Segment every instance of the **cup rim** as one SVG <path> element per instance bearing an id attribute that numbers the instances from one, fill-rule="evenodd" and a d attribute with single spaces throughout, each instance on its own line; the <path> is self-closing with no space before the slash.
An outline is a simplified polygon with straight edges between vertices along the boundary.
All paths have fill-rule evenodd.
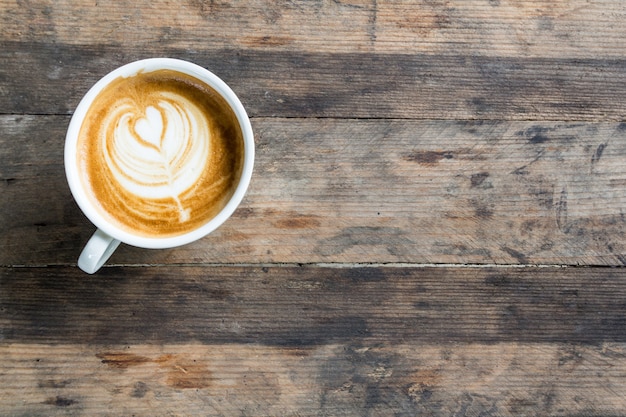
<path id="1" fill-rule="evenodd" d="M 181 246 L 197 240 L 207 235 L 219 227 L 232 215 L 243 199 L 249 185 L 253 170 L 255 149 L 252 127 L 246 111 L 236 94 L 226 83 L 211 71 L 192 62 L 173 58 L 147 58 L 125 64 L 113 70 L 97 81 L 85 94 L 74 111 L 67 130 L 64 151 L 64 161 L 66 176 L 73 197 L 84 214 L 99 230 L 128 245 L 150 249 L 160 249 Z M 126 77 L 134 76 L 140 72 L 150 72 L 162 69 L 175 70 L 197 78 L 206 83 L 218 92 L 227 102 L 235 113 L 241 128 L 244 144 L 244 161 L 240 180 L 232 196 L 222 210 L 208 222 L 193 230 L 180 235 L 161 237 L 140 236 L 121 229 L 105 219 L 91 202 L 81 182 L 76 155 L 78 136 L 83 120 L 93 101 L 110 82 L 121 76 Z"/>

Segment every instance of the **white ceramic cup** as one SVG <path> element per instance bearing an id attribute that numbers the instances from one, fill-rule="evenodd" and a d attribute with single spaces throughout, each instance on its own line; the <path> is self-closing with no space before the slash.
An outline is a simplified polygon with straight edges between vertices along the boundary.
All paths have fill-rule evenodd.
<path id="1" fill-rule="evenodd" d="M 116 69 L 99 80 L 86 94 L 77 107 L 71 119 L 66 136 L 64 158 L 67 181 L 74 198 L 86 217 L 98 228 L 87 243 L 78 260 L 78 266 L 87 273 L 95 273 L 108 259 L 121 242 L 133 246 L 152 249 L 177 247 L 197 240 L 212 232 L 229 218 L 241 202 L 248 187 L 253 171 L 255 149 L 252 129 L 248 115 L 237 96 L 227 84 L 207 69 L 186 61 L 168 58 L 151 58 L 130 63 Z M 79 131 L 83 121 L 93 101 L 108 84 L 119 77 L 129 77 L 141 72 L 149 72 L 161 69 L 175 70 L 192 76 L 206 83 L 223 96 L 236 115 L 242 130 L 244 145 L 244 159 L 242 175 L 233 195 L 224 208 L 209 222 L 185 234 L 172 237 L 147 237 L 134 235 L 113 225 L 98 212 L 88 197 L 80 178 L 82 174 L 77 162 L 77 146 Z"/>

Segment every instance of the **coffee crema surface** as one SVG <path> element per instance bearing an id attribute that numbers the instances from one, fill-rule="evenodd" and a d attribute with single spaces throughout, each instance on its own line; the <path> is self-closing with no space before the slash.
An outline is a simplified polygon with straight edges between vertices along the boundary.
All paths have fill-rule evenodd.
<path id="1" fill-rule="evenodd" d="M 243 169 L 244 149 L 242 133 L 237 117 L 224 99 L 211 87 L 192 76 L 173 70 L 156 70 L 114 80 L 101 91 L 91 105 L 81 127 L 78 142 L 78 164 L 83 176 L 82 181 L 92 202 L 109 222 L 134 235 L 150 237 L 167 237 L 179 235 L 195 230 L 208 222 L 221 211 L 235 191 Z"/>

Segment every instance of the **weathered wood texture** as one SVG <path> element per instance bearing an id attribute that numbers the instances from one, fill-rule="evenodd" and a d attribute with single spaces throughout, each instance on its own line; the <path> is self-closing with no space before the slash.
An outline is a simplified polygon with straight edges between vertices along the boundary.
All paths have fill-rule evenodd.
<path id="1" fill-rule="evenodd" d="M 235 415 L 270 416 L 505 416 L 558 416 L 615 417 L 623 415 L 626 371 L 626 350 L 624 344 L 607 343 L 600 346 L 548 345 L 502 343 L 498 344 L 382 346 L 331 344 L 302 350 L 246 344 L 210 345 L 199 344 L 179 345 L 88 346 L 78 345 L 9 344 L 0 346 L 0 374 L 4 381 L 0 389 L 0 404 L 4 415 L 19 416 L 179 416 L 231 416 Z"/>
<path id="2" fill-rule="evenodd" d="M 0 270 L 1 340 L 0 350 L 0 408 L 8 415 L 173 415 L 422 415 L 579 415 L 592 416 L 621 415 L 626 405 L 625 269 L 601 268 L 437 268 L 201 267 L 105 268 L 103 274 L 88 279 L 74 268 L 4 268 Z"/>
<path id="3" fill-rule="evenodd" d="M 90 86 L 115 67 L 136 59 L 154 56 L 169 56 L 193 61 L 215 72 L 231 85 L 253 117 L 301 117 L 515 120 L 576 120 L 580 121 L 621 120 L 626 119 L 626 60 L 620 57 L 610 58 L 597 57 L 591 52 L 586 58 L 572 58 L 560 55 L 549 57 L 494 57 L 464 54 L 446 54 L 335 53 L 207 49 L 193 51 L 152 45 L 141 48 L 131 48 L 127 45 L 74 45 L 2 41 L 0 45 L 0 80 L 6 80 L 0 100 L 0 114 L 70 114 Z"/>
<path id="4" fill-rule="evenodd" d="M 622 24 L 626 11 L 622 2 L 577 0 L 568 2 L 538 1 L 367 1 L 334 1 L 279 3 L 268 1 L 238 2 L 190 1 L 186 2 L 152 1 L 149 6 L 135 2 L 96 3 L 92 2 L 0 2 L 0 17 L 3 29 L 0 39 L 0 80 L 5 80 L 0 98 L 0 113 L 70 114 L 85 90 L 106 72 L 131 60 L 155 55 L 187 58 L 215 71 L 234 87 L 253 116 L 472 119 L 623 120 L 626 116 L 624 101 L 626 79 L 624 59 L 626 27 Z"/>
<path id="5" fill-rule="evenodd" d="M 490 263 L 624 265 L 626 188 L 626 129 L 622 123 L 486 122 L 382 120 L 323 120 L 258 118 L 253 120 L 258 150 L 255 171 L 249 193 L 233 218 L 211 235 L 191 245 L 166 251 L 149 251 L 123 247 L 113 256 L 113 264 L 328 262 Z M 83 216 L 69 194 L 62 163 L 64 132 L 70 119 L 65 116 L 0 116 L 0 158 L 4 161 L 0 169 L 0 265 L 74 264 L 82 246 L 94 229 Z"/>
<path id="6" fill-rule="evenodd" d="M 81 415 L 484 416 L 618 416 L 626 409 L 626 269 L 596 267 L 625 265 L 626 153 L 626 3 L 606 0 L 546 0 L 290 1 L 18 1 L 0 0 L 0 415 Z M 232 86 L 252 116 L 258 151 L 253 181 L 243 204 L 225 225 L 198 243 L 170 250 L 150 251 L 122 246 L 99 274 L 88 277 L 74 267 L 77 256 L 93 229 L 74 203 L 65 182 L 62 158 L 64 135 L 71 113 L 86 90 L 105 73 L 133 59 L 165 55 L 191 60 L 216 72 Z M 524 267 L 520 264 L 588 265 L 592 268 Z M 420 269 L 411 264 L 454 264 Z M 466 264 L 513 264 L 508 266 L 471 267 Z"/>
<path id="7" fill-rule="evenodd" d="M 310 1 L 276 2 L 270 0 L 238 1 L 189 0 L 177 2 L 156 0 L 150 2 L 122 1 L 115 2 L 31 0 L 27 2 L 0 1 L 3 39 L 24 43 L 54 40 L 57 44 L 98 45 L 105 43 L 140 50 L 154 46 L 180 48 L 196 51 L 212 46 L 233 49 L 249 49 L 291 51 L 350 52 L 438 53 L 443 50 L 462 54 L 502 56 L 623 56 L 626 10 L 622 2 L 609 0 L 580 0 L 562 1 L 540 0 L 480 0 L 474 1 L 454 0 L 386 1 L 382 0 Z"/>
<path id="8" fill-rule="evenodd" d="M 84 273 L 72 267 L 28 268 L 1 268 L 0 302 L 4 310 L 1 318 L 3 343 L 84 344 L 170 344 L 199 342 L 206 344 L 249 343 L 289 347 L 302 347 L 338 343 L 363 343 L 378 344 L 495 343 L 500 342 L 600 344 L 607 342 L 626 343 L 625 319 L 626 287 L 625 270 L 620 268 L 451 268 L 345 267 L 280 267 L 179 266 L 175 267 L 105 267 L 99 275 L 86 279 Z"/>

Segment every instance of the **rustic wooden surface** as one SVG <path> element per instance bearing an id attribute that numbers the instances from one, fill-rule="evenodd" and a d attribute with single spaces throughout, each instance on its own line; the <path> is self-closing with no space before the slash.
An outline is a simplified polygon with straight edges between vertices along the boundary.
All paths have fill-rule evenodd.
<path id="1" fill-rule="evenodd" d="M 626 178 L 626 4 L 607 0 L 543 0 L 289 1 L 14 1 L 0 0 L 0 415 L 240 416 L 415 416 L 619 416 L 626 410 Z M 87 276 L 75 267 L 78 254 L 93 230 L 72 199 L 63 174 L 63 138 L 73 110 L 86 90 L 105 73 L 133 59 L 169 55 L 193 61 L 222 76 L 241 98 L 251 117 L 257 146 L 255 170 L 249 192 L 234 216 L 213 234 L 193 244 L 170 250 L 143 250 L 122 245 L 98 275 Z"/>

